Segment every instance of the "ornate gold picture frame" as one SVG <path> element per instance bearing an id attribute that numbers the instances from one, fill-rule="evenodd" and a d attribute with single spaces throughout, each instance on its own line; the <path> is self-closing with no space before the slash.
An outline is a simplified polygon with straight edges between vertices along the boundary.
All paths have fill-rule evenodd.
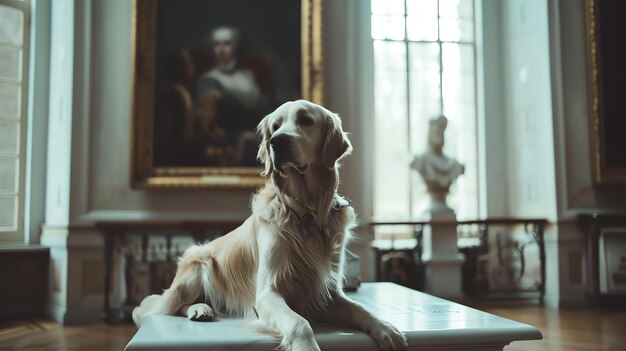
<path id="1" fill-rule="evenodd" d="M 234 0 L 226 2 L 219 0 L 133 0 L 133 58 L 132 150 L 131 183 L 134 188 L 253 188 L 263 184 L 260 165 L 255 161 L 257 140 L 254 128 L 263 116 L 285 101 L 302 98 L 318 103 L 323 103 L 323 81 L 321 0 L 281 0 L 261 1 Z"/>
<path id="2" fill-rule="evenodd" d="M 626 24 L 623 20 L 622 16 L 626 8 L 626 2 L 610 0 L 586 0 L 585 5 L 586 18 L 589 108 L 593 170 L 593 180 L 595 184 L 626 183 L 626 139 L 623 135 L 626 130 L 626 108 L 623 103 L 625 95 L 626 68 L 624 64 L 626 60 L 626 45 L 622 37 L 626 28 Z"/>

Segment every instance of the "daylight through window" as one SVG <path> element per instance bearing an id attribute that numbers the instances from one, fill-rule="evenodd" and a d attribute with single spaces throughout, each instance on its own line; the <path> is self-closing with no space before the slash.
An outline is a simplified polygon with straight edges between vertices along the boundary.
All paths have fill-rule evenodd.
<path id="1" fill-rule="evenodd" d="M 372 34 L 374 50 L 375 118 L 375 136 L 374 211 L 375 217 L 387 219 L 415 217 L 421 214 L 428 200 L 425 187 L 419 175 L 409 167 L 411 156 L 425 150 L 428 120 L 443 113 L 450 120 L 446 131 L 444 153 L 457 159 L 466 166 L 466 171 L 452 187 L 447 203 L 456 211 L 458 218 L 474 218 L 478 215 L 477 162 L 475 45 L 474 0 L 372 0 Z"/>
<path id="2" fill-rule="evenodd" d="M 0 5 L 0 241 L 22 241 L 22 220 L 23 214 L 21 210 L 23 185 L 24 154 L 25 156 L 24 138 L 26 123 L 25 105 L 26 85 L 24 72 L 27 68 L 25 62 L 28 41 L 26 28 L 29 3 L 27 1 L 1 0 Z"/>

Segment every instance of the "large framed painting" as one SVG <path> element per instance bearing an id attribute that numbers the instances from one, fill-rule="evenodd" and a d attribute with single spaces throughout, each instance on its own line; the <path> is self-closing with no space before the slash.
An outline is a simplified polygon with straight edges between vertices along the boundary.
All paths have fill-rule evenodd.
<path id="1" fill-rule="evenodd" d="M 590 117 L 593 169 L 593 179 L 595 184 L 620 183 L 626 183 L 626 138 L 624 134 L 626 130 L 626 109 L 624 105 L 626 94 L 626 42 L 622 36 L 626 31 L 626 22 L 622 17 L 626 10 L 626 2 L 611 0 L 586 0 L 587 47 Z"/>
<path id="2" fill-rule="evenodd" d="M 211 187 L 252 188 L 262 184 L 261 169 L 256 157 L 259 140 L 255 132 L 256 125 L 263 117 L 285 101 L 302 98 L 322 104 L 323 86 L 321 27 L 321 0 L 268 0 L 260 1 L 238 0 L 134 0 L 133 5 L 133 65 L 132 164 L 131 181 L 134 188 Z"/>

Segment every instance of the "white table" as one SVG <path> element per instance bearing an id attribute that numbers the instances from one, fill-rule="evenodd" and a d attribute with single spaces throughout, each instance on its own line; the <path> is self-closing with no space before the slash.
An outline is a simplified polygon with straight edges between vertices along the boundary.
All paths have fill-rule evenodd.
<path id="1" fill-rule="evenodd" d="M 410 350 L 502 350 L 504 346 L 513 341 L 542 339 L 542 334 L 536 328 L 403 287 L 392 283 L 364 283 L 357 292 L 347 294 L 353 299 L 361 303 L 376 316 L 395 325 L 406 334 Z M 229 319 L 210 322 L 193 322 L 183 317 L 165 316 L 152 316 L 142 326 L 127 346 L 126 350 L 154 351 L 159 350 L 239 350 L 260 351 L 271 350 L 278 345 L 276 340 L 269 336 L 255 332 L 243 327 L 241 320 Z M 378 349 L 369 336 L 361 332 L 347 329 L 314 328 L 316 338 L 322 350 L 357 350 L 362 351 Z"/>

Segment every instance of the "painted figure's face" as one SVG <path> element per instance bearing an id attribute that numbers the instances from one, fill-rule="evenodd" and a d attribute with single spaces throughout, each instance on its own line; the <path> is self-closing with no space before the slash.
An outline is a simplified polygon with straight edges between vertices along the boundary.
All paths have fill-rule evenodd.
<path id="1" fill-rule="evenodd" d="M 219 28 L 213 32 L 213 50 L 216 60 L 218 66 L 227 65 L 231 63 L 235 59 L 235 55 L 237 43 L 237 38 L 236 34 L 234 30 L 230 28 Z"/>

